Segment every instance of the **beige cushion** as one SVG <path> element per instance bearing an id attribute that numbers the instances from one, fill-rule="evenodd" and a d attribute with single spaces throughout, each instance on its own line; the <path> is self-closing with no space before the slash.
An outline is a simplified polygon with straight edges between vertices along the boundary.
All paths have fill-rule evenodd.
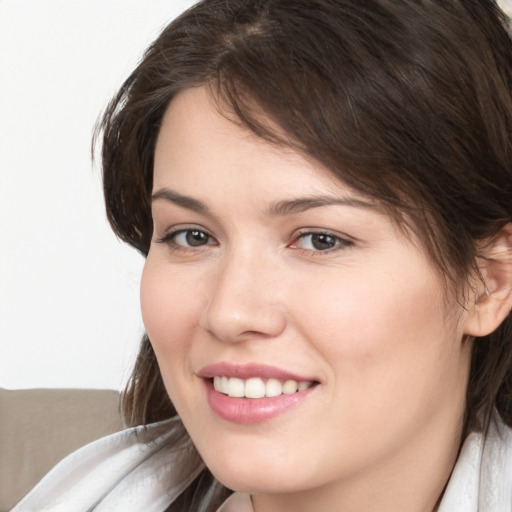
<path id="1" fill-rule="evenodd" d="M 110 390 L 49 389 L 11 390 L 0 389 L 0 512 L 7 512 L 60 460 L 76 449 L 96 439 L 122 429 L 122 422 L 119 410 L 119 392 Z"/>

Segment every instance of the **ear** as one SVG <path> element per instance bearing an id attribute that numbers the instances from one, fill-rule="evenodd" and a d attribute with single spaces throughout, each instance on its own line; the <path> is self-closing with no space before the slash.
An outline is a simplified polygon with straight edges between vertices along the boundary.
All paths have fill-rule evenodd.
<path id="1" fill-rule="evenodd" d="M 504 320 L 512 309 L 512 222 L 503 227 L 482 249 L 481 255 L 477 260 L 477 274 L 474 280 L 474 296 L 473 303 L 468 305 L 468 313 L 465 323 L 465 334 L 476 337 L 486 336 L 495 330 Z"/>

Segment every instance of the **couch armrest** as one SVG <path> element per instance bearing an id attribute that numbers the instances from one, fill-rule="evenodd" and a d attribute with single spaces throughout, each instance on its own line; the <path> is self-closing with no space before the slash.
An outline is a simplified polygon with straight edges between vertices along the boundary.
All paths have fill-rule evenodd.
<path id="1" fill-rule="evenodd" d="M 7 512 L 59 461 L 74 450 L 92 441 L 123 428 L 119 405 L 119 392 L 111 390 L 54 389 L 9 390 L 0 389 L 0 512 Z"/>

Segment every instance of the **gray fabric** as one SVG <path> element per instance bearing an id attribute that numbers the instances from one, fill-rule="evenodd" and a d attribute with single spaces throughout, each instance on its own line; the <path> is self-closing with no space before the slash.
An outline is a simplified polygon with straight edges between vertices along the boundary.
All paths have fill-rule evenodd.
<path id="1" fill-rule="evenodd" d="M 99 438 L 122 429 L 122 422 L 119 410 L 119 392 L 111 390 L 53 389 L 14 390 L 0 389 L 0 512 L 7 512 L 60 460 L 78 448 Z"/>

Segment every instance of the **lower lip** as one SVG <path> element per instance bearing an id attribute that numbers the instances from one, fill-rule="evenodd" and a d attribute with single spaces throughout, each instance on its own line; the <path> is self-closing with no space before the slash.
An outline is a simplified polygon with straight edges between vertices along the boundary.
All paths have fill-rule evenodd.
<path id="1" fill-rule="evenodd" d="M 236 423 L 247 424 L 253 424 L 265 422 L 291 409 L 303 402 L 317 386 L 315 385 L 305 390 L 290 394 L 285 394 L 275 397 L 266 397 L 258 399 L 242 398 L 234 398 L 226 395 L 215 390 L 211 380 L 205 380 L 208 401 L 211 408 L 218 416 L 225 420 Z"/>

